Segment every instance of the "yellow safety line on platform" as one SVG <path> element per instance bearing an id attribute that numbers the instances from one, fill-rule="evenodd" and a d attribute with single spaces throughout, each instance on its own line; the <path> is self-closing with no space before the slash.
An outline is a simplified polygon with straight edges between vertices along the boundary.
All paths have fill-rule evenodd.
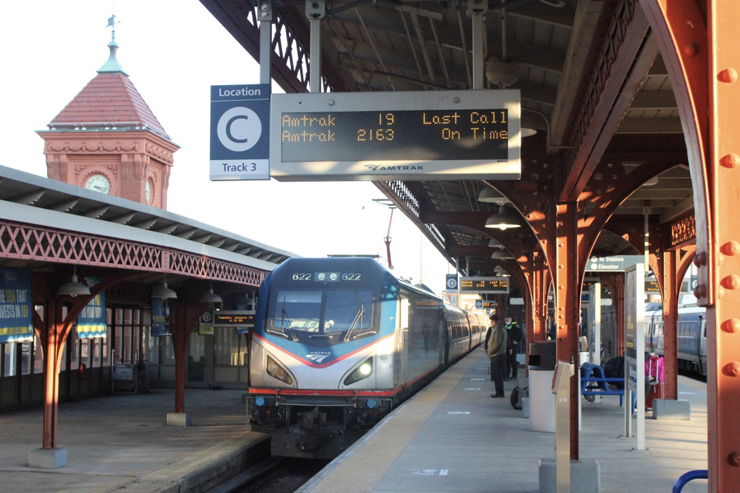
<path id="1" fill-rule="evenodd" d="M 427 418 L 447 396 L 467 371 L 479 358 L 474 355 L 470 355 L 450 368 L 423 390 L 416 394 L 413 399 L 392 413 L 360 441 L 363 446 L 350 449 L 349 453 L 342 461 L 342 466 L 334 469 L 309 489 L 312 493 L 369 492 L 374 487 L 409 444 Z"/>

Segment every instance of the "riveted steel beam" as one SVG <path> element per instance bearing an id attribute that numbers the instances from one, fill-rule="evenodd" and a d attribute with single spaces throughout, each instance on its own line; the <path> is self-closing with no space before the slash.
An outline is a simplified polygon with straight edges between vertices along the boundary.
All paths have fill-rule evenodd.
<path id="1" fill-rule="evenodd" d="M 657 42 L 649 36 L 649 25 L 636 0 L 625 0 L 620 3 L 602 50 L 601 65 L 595 73 L 587 90 L 587 97 L 581 109 L 571 141 L 572 149 L 566 153 L 565 164 L 567 171 L 560 197 L 563 201 L 576 200 L 587 183 L 628 108 L 659 52 Z"/>
<path id="2" fill-rule="evenodd" d="M 556 265 L 554 269 L 556 282 L 555 303 L 555 316 L 557 343 L 557 360 L 574 363 L 578 369 L 578 344 L 580 312 L 580 278 L 578 256 L 578 206 L 576 202 L 558 203 L 556 221 L 557 240 L 556 249 Z M 578 407 L 580 396 L 580 381 L 577 376 L 581 373 L 577 370 L 570 383 L 570 438 L 570 457 L 572 461 L 579 461 Z"/>

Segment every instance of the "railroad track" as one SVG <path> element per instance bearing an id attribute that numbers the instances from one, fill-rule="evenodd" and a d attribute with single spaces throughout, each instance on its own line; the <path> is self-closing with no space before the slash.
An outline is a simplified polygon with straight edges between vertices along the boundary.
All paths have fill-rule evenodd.
<path id="1" fill-rule="evenodd" d="M 296 458 L 270 457 L 255 465 L 211 490 L 211 493 L 238 493 L 242 492 L 257 493 L 292 493 L 328 464 L 329 460 L 302 459 Z"/>

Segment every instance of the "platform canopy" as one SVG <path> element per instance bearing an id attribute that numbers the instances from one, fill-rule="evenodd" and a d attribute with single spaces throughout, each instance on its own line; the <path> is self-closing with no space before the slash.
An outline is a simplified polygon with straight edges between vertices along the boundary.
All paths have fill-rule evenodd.
<path id="1" fill-rule="evenodd" d="M 413 2 L 328 2 L 320 23 L 322 92 L 460 91 L 476 88 L 476 70 L 482 71 L 482 89 L 511 89 L 521 93 L 521 180 L 508 182 L 489 179 L 409 181 L 388 179 L 374 183 L 407 214 L 444 255 L 472 275 L 494 275 L 494 268 L 507 265 L 506 259 L 490 258 L 500 243 L 518 256 L 538 240 L 523 216 L 535 209 L 549 215 L 547 201 L 579 201 L 586 216 L 598 210 L 614 209 L 591 254 L 600 256 L 638 254 L 646 213 L 652 229 L 660 223 L 666 230 L 693 213 L 693 199 L 682 127 L 667 70 L 639 2 L 586 2 L 574 0 L 496 0 L 486 3 L 425 1 Z M 310 25 L 304 1 L 285 0 L 274 6 L 272 77 L 288 93 L 308 92 Z M 259 61 L 259 33 L 258 10 L 250 1 L 200 0 L 244 48 Z M 485 227 L 489 218 L 501 210 L 515 215 L 523 227 L 508 230 Z M 475 47 L 476 16 L 482 14 L 482 48 Z M 625 188 L 634 193 L 623 198 Z M 476 49 L 483 51 L 476 62 Z"/>

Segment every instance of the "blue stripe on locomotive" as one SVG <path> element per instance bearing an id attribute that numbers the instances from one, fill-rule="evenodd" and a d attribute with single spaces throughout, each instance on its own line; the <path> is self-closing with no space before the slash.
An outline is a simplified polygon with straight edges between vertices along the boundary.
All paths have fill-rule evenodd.
<path id="1" fill-rule="evenodd" d="M 354 352 L 382 338 L 393 334 L 396 326 L 396 310 L 399 293 L 399 281 L 387 270 L 375 260 L 368 258 L 339 258 L 321 259 L 291 258 L 272 271 L 265 279 L 260 287 L 254 331 L 256 335 L 265 338 L 288 353 L 292 354 L 313 366 L 327 367 L 346 355 Z M 321 349 L 331 354 L 320 365 L 316 365 L 302 357 L 308 352 L 316 350 L 316 346 L 310 346 L 281 337 L 268 334 L 265 330 L 269 308 L 269 294 L 272 289 L 278 289 L 292 283 L 286 279 L 297 271 L 312 272 L 320 272 L 324 269 L 334 271 L 353 271 L 369 277 L 369 282 L 362 282 L 359 286 L 372 292 L 375 302 L 380 301 L 380 312 L 377 324 L 379 330 L 375 335 L 364 337 Z M 311 281 L 307 288 L 319 288 L 319 282 Z"/>

